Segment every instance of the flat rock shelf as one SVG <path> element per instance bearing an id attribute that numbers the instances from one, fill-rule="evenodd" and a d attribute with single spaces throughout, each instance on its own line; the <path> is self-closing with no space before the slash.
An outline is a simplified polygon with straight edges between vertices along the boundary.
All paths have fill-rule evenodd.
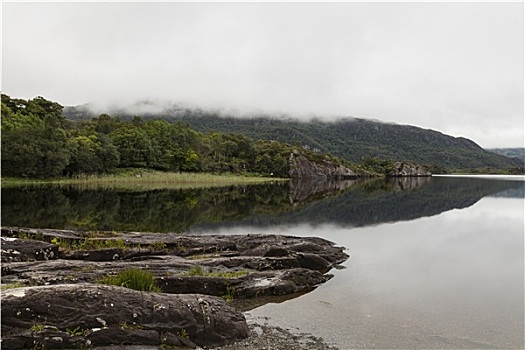
<path id="1" fill-rule="evenodd" d="M 298 349 L 310 344 L 320 350 L 323 345 L 319 339 L 297 336 L 286 336 L 286 331 L 247 323 L 243 312 L 268 302 L 274 298 L 293 297 L 310 291 L 333 277 L 327 272 L 349 258 L 343 248 L 321 238 L 274 235 L 195 235 L 131 232 L 85 232 L 61 230 L 3 227 L 1 231 L 2 239 L 2 302 L 1 339 L 3 349 L 35 349 L 110 348 L 124 345 L 128 347 L 140 346 L 154 349 L 159 347 L 208 348 L 224 346 L 240 341 L 268 343 L 272 338 L 279 343 L 279 337 L 294 340 Z M 122 285 L 106 285 L 102 283 L 128 269 L 144 271 L 151 275 L 159 292 L 137 291 Z"/>

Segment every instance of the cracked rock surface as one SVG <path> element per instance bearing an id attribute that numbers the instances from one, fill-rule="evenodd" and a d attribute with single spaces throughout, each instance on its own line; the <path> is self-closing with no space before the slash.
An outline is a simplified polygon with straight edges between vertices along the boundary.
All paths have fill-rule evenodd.
<path id="1" fill-rule="evenodd" d="M 60 349 L 91 347 L 112 344 L 183 346 L 193 348 L 197 346 L 219 346 L 247 337 L 248 329 L 244 315 L 230 306 L 221 298 L 198 294 L 176 295 L 161 293 L 141 292 L 122 287 L 85 284 L 77 284 L 10 289 L 2 292 L 2 349 L 24 349 L 31 348 Z"/>
<path id="2" fill-rule="evenodd" d="M 293 297 L 308 292 L 333 277 L 326 272 L 348 259 L 343 248 L 321 238 L 272 235 L 192 235 L 131 232 L 99 232 L 95 234 L 64 230 L 52 230 L 3 227 L 2 232 L 2 250 L 9 249 L 10 255 L 2 259 L 1 274 L 2 289 L 2 349 L 36 348 L 55 349 L 114 346 L 120 345 L 145 347 L 174 346 L 191 348 L 224 346 L 247 337 L 250 333 L 242 312 L 268 302 L 268 298 Z M 116 275 L 129 267 L 150 272 L 163 293 L 140 292 L 120 287 L 102 285 L 98 283 L 102 278 Z M 191 270 L 200 272 L 195 275 L 189 274 Z"/>

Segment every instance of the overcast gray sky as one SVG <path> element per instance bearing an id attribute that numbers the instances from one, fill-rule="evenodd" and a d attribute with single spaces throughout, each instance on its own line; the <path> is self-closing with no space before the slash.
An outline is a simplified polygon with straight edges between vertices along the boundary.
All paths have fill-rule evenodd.
<path id="1" fill-rule="evenodd" d="M 118 101 L 126 103 L 146 98 L 188 103 L 203 106 L 290 113 L 300 116 L 316 115 L 327 120 L 336 116 L 356 116 L 429 128 L 456 136 L 468 137 L 484 147 L 524 147 L 524 11 L 522 2 L 494 3 L 475 2 L 389 3 L 140 3 L 93 2 L 89 3 L 21 3 L 4 1 L 2 12 L 2 91 L 14 97 L 33 98 L 40 95 L 65 105 L 75 105 L 90 102 L 106 104 Z"/>

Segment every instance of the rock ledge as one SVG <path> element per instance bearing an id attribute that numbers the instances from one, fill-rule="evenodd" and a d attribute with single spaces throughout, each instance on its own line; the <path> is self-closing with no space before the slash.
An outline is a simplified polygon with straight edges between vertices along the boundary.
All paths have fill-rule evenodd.
<path id="1" fill-rule="evenodd" d="M 269 299 L 287 295 L 294 296 L 310 291 L 333 276 L 326 273 L 348 258 L 343 249 L 322 238 L 273 235 L 191 235 L 130 232 L 107 232 L 89 233 L 64 230 L 53 230 L 4 227 L 2 231 L 2 250 L 10 253 L 2 256 L 2 286 L 12 288 L 2 290 L 2 348 L 9 349 L 43 348 L 57 349 L 110 346 L 114 345 L 206 347 L 223 346 L 248 336 L 248 327 L 241 311 L 267 303 Z M 162 293 L 139 292 L 126 288 L 96 284 L 101 279 L 131 267 L 147 271 L 153 274 Z M 192 270 L 202 272 L 197 275 L 188 274 Z"/>

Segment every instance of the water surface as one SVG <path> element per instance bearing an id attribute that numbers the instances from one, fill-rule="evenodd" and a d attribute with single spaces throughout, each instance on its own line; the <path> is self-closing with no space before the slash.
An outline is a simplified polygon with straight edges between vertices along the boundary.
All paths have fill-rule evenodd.
<path id="1" fill-rule="evenodd" d="M 93 230 L 120 230 L 207 234 L 279 233 L 300 236 L 321 236 L 347 248 L 350 259 L 343 264 L 345 269 L 331 271 L 336 277 L 312 292 L 280 303 L 270 303 L 250 311 L 248 317 L 319 336 L 343 349 L 522 349 L 524 340 L 524 177 L 434 177 L 422 179 L 377 180 L 366 182 L 281 184 L 201 190 L 98 190 L 69 187 L 34 187 L 2 189 L 2 225 Z"/>
<path id="2" fill-rule="evenodd" d="M 340 226 L 326 225 L 315 227 L 307 225 L 291 227 L 279 232 L 287 234 L 309 235 L 313 232 L 347 247 L 351 258 L 345 263 L 346 269 L 333 271 L 336 275 L 331 281 L 308 294 L 281 304 L 270 304 L 252 311 L 252 317 L 270 317 L 269 323 L 292 327 L 320 336 L 344 349 L 497 349 L 523 349 L 524 334 L 523 227 L 523 203 L 522 199 L 484 198 L 470 208 L 450 211 L 433 217 L 411 221 L 348 229 Z"/>
<path id="3" fill-rule="evenodd" d="M 321 236 L 348 248 L 351 258 L 343 264 L 347 269 L 331 271 L 336 275 L 331 281 L 308 294 L 282 303 L 265 305 L 249 312 L 249 317 L 264 322 L 314 334 L 343 349 L 524 349 L 524 183 L 522 178 L 460 178 L 434 178 L 423 186 L 402 191 L 377 194 L 373 201 L 361 200 L 356 209 L 355 197 L 348 193 L 330 201 L 341 201 L 338 219 L 331 220 L 310 220 L 314 215 L 301 223 L 285 225 L 243 225 L 222 227 L 225 234 L 257 232 L 290 234 L 300 236 Z M 361 211 L 363 205 L 367 209 L 360 215 Z"/>

